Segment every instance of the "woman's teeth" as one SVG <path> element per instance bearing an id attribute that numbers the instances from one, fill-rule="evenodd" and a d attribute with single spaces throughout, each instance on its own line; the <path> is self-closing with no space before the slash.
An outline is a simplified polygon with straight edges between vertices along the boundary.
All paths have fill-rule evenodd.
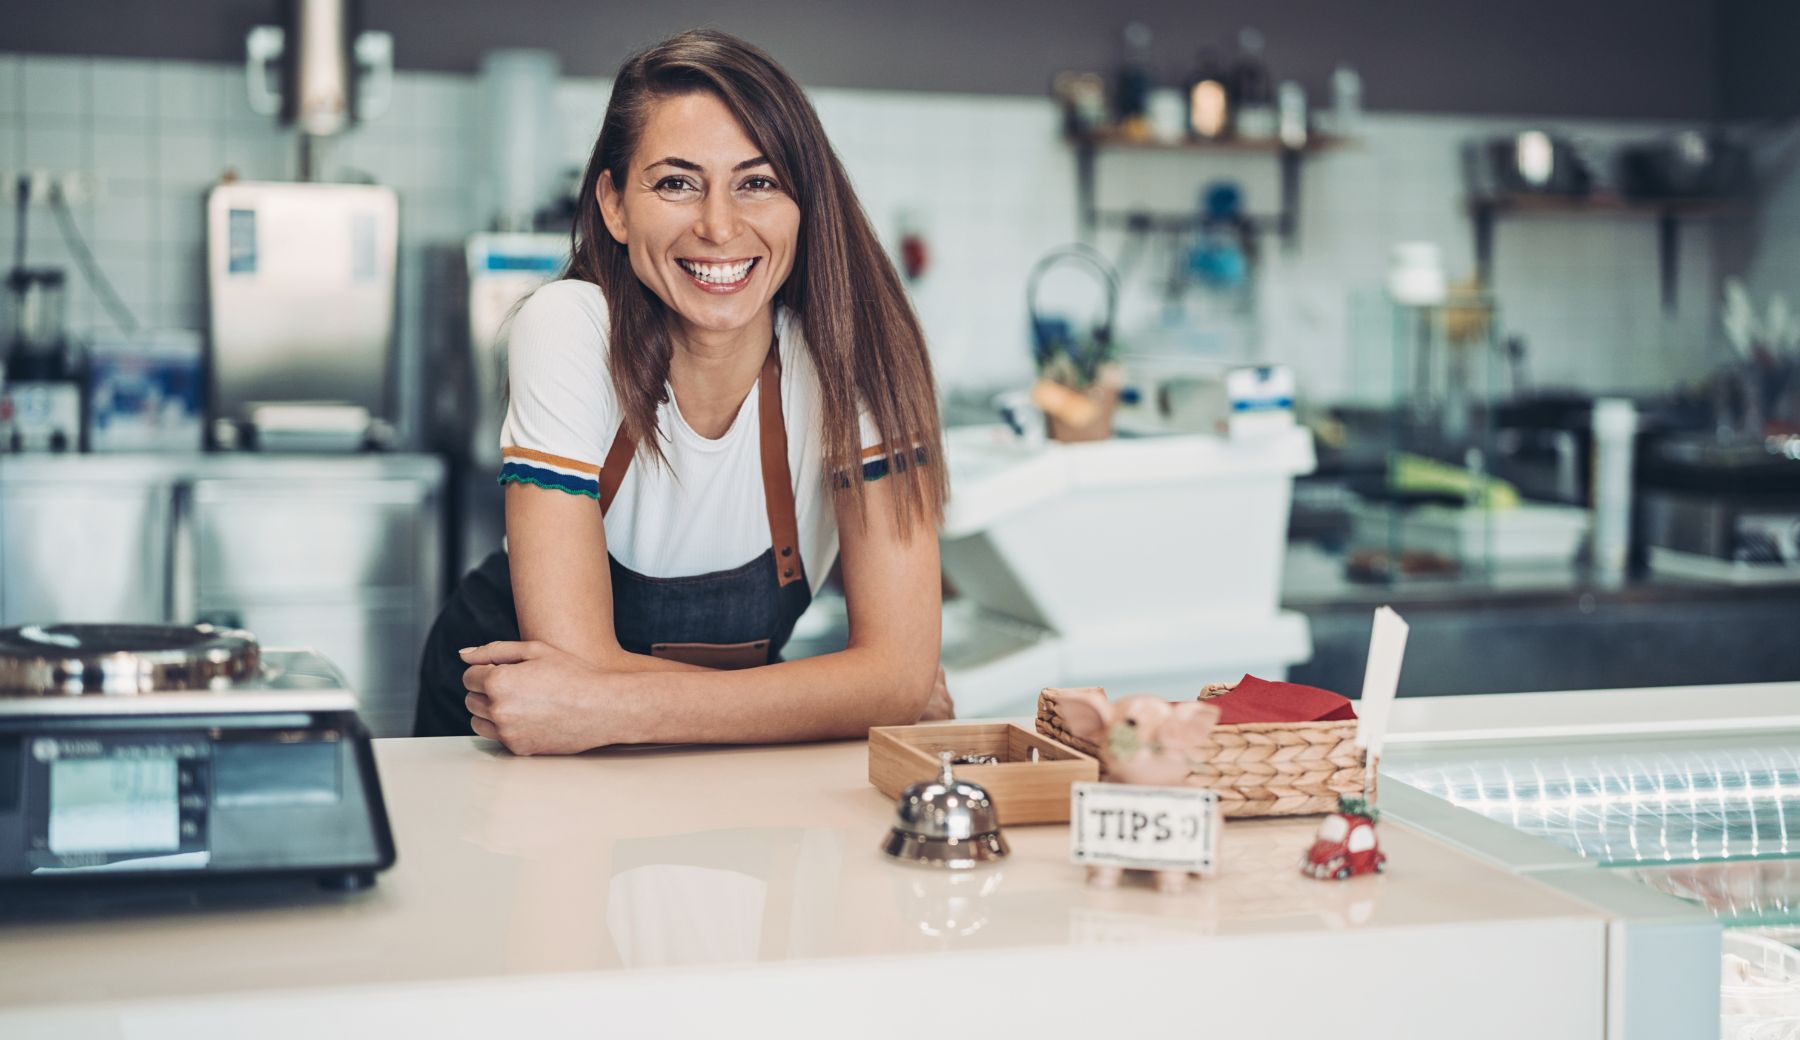
<path id="1" fill-rule="evenodd" d="M 686 260 L 677 260 L 678 265 L 698 280 L 713 284 L 733 284 L 743 280 L 757 261 L 753 259 L 729 264 L 704 264 Z"/>

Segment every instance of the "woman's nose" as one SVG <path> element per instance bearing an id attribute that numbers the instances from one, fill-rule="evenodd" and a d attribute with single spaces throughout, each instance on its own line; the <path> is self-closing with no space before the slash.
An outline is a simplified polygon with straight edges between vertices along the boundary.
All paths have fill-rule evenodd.
<path id="1" fill-rule="evenodd" d="M 736 205 L 731 191 L 709 192 L 703 203 L 695 229 L 696 234 L 704 240 L 723 244 L 736 238 L 738 229 L 738 217 Z"/>

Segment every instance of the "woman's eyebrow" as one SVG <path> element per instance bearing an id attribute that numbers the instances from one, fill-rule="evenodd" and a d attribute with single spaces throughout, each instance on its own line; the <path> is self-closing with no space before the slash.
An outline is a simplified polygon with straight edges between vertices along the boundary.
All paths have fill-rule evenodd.
<path id="1" fill-rule="evenodd" d="M 669 156 L 648 164 L 645 169 L 665 165 L 693 172 L 703 172 L 702 166 L 692 161 L 673 156 Z M 758 166 L 772 164 L 766 156 L 759 155 L 745 160 L 733 166 L 733 172 L 738 172 Z"/>

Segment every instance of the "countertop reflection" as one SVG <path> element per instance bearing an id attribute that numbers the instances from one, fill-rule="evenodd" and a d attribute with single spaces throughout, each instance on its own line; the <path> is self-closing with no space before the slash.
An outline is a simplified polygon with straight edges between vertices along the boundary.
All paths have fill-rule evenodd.
<path id="1" fill-rule="evenodd" d="M 865 743 L 603 751 L 569 758 L 515 758 L 485 740 L 379 740 L 376 745 L 400 862 L 370 891 L 340 897 L 305 891 L 167 907 L 144 904 L 0 920 L 0 1007 L 537 975 L 904 955 L 949 950 L 1045 949 L 1225 936 L 1266 936 L 1491 923 L 1598 920 L 1595 911 L 1392 823 L 1382 828 L 1392 872 L 1335 884 L 1304 879 L 1295 866 L 1317 823 L 1311 819 L 1229 822 L 1221 873 L 1176 896 L 1159 895 L 1140 879 L 1112 891 L 1090 890 L 1069 860 L 1066 826 L 1011 827 L 1012 857 L 988 870 L 954 875 L 891 862 L 876 851 L 893 805 L 867 783 Z"/>

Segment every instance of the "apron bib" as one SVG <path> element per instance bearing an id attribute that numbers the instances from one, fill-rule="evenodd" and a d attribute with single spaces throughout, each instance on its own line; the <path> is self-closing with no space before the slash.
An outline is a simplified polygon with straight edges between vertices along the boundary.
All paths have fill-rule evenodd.
<path id="1" fill-rule="evenodd" d="M 759 416 L 760 462 L 772 547 L 736 568 L 688 577 L 654 578 L 630 570 L 609 554 L 615 634 L 624 650 L 716 668 L 750 667 L 775 662 L 811 597 L 799 551 L 796 514 L 781 401 L 778 350 L 772 346 L 760 377 Z M 414 736 L 462 736 L 470 733 L 458 648 L 520 639 L 506 552 L 492 554 L 460 583 L 427 637 L 421 662 L 419 699 L 415 719 Z M 610 508 L 637 448 L 621 425 L 601 469 L 599 496 L 602 515 Z"/>

